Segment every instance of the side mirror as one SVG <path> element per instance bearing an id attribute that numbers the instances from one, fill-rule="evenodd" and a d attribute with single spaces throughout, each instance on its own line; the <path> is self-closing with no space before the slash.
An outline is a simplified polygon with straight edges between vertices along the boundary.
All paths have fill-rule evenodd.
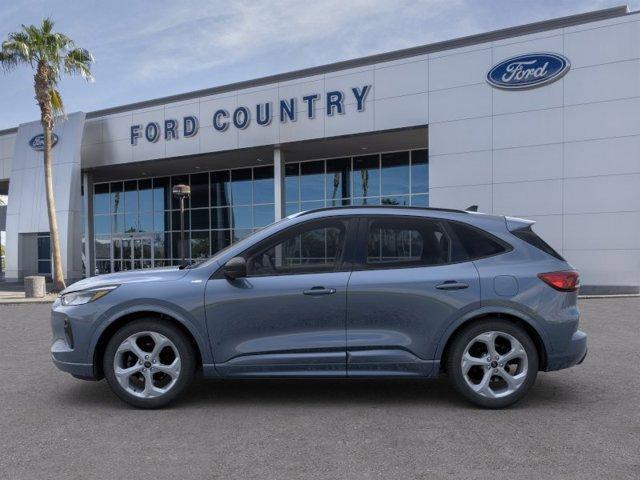
<path id="1" fill-rule="evenodd" d="M 242 257 L 234 257 L 225 263 L 223 270 L 224 275 L 228 278 L 233 280 L 239 278 L 246 277 L 247 273 L 247 269 L 246 260 Z"/>

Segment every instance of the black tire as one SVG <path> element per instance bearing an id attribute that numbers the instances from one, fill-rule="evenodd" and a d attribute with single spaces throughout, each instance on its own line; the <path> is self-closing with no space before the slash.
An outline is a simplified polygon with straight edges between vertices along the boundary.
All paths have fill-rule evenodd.
<path id="1" fill-rule="evenodd" d="M 487 319 L 473 323 L 459 332 L 453 340 L 446 359 L 446 366 L 448 375 L 455 389 L 469 401 L 480 407 L 493 409 L 506 407 L 515 403 L 524 397 L 534 383 L 538 373 L 539 359 L 537 350 L 532 340 L 523 328 L 511 322 L 499 319 Z M 524 382 L 512 393 L 500 398 L 491 398 L 477 393 L 467 384 L 462 369 L 462 357 L 467 346 L 472 340 L 483 333 L 493 331 L 502 332 L 512 336 L 521 344 L 527 354 L 528 367 Z M 490 367 L 480 367 L 490 369 Z"/>
<path id="2" fill-rule="evenodd" d="M 184 333 L 168 321 L 154 318 L 145 318 L 128 323 L 117 331 L 108 342 L 103 359 L 103 367 L 105 376 L 112 391 L 123 401 L 135 407 L 145 409 L 151 409 L 163 407 L 176 400 L 190 385 L 194 377 L 197 361 L 193 346 Z M 129 337 L 137 333 L 146 331 L 158 333 L 168 338 L 175 346 L 180 357 L 180 371 L 174 385 L 165 393 L 160 396 L 148 398 L 142 398 L 130 393 L 121 386 L 116 377 L 114 370 L 114 360 L 118 347 Z"/>

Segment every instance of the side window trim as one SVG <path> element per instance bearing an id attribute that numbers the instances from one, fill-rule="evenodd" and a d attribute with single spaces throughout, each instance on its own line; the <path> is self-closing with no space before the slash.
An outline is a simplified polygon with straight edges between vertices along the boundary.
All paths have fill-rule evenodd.
<path id="1" fill-rule="evenodd" d="M 340 216 L 312 219 L 293 225 L 284 230 L 264 239 L 260 242 L 249 247 L 238 255 L 243 257 L 248 261 L 253 255 L 277 245 L 295 231 L 302 231 L 307 230 L 307 226 L 315 224 L 321 225 L 325 223 L 338 222 L 343 222 L 345 225 L 345 235 L 343 247 L 339 257 L 333 270 L 322 272 L 294 272 L 263 274 L 265 275 L 248 274 L 246 278 L 255 278 L 271 276 L 280 276 L 303 275 L 321 273 L 329 273 L 336 272 L 351 271 L 351 263 L 345 260 L 349 245 L 354 243 L 349 239 L 354 235 L 355 221 L 354 217 Z"/>

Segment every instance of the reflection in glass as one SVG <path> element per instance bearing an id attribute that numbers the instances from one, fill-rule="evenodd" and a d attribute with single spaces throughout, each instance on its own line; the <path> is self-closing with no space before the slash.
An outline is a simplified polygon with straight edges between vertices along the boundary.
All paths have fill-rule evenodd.
<path id="1" fill-rule="evenodd" d="M 111 234 L 111 215 L 94 215 L 94 235 Z"/>
<path id="2" fill-rule="evenodd" d="M 299 175 L 300 163 L 295 163 L 293 164 L 285 164 L 285 201 L 290 202 L 299 201 Z"/>
<path id="3" fill-rule="evenodd" d="M 337 159 L 327 160 L 326 165 L 326 197 L 328 206 L 339 206 L 344 204 L 342 199 L 346 199 L 350 197 L 351 171 L 351 158 Z"/>
<path id="4" fill-rule="evenodd" d="M 138 180 L 138 186 L 139 212 L 149 212 L 153 211 L 153 199 L 152 180 L 150 179 Z"/>
<path id="5" fill-rule="evenodd" d="M 214 207 L 230 206 L 231 195 L 230 197 L 230 171 L 221 171 L 219 172 L 211 172 L 210 176 L 211 180 L 211 206 Z"/>
<path id="6" fill-rule="evenodd" d="M 153 207 L 154 211 L 161 211 L 166 210 L 170 208 L 171 198 L 170 181 L 168 177 L 163 177 L 159 178 L 153 178 Z"/>
<path id="7" fill-rule="evenodd" d="M 300 196 L 302 201 L 309 200 L 322 200 L 325 198 L 324 181 L 324 161 L 305 162 L 301 163 L 300 190 Z"/>
<path id="8" fill-rule="evenodd" d="M 130 181 L 124 181 L 124 212 L 138 212 L 138 201 L 137 180 L 132 180 Z"/>
<path id="9" fill-rule="evenodd" d="M 410 174 L 409 165 L 409 152 L 396 152 L 381 155 L 381 164 L 382 170 L 381 174 L 382 188 L 382 196 L 392 195 L 409 194 L 409 178 Z"/>
<path id="10" fill-rule="evenodd" d="M 266 167 L 254 168 L 253 173 L 253 204 L 274 203 L 274 176 L 273 166 L 264 166 Z"/>
<path id="11" fill-rule="evenodd" d="M 209 230 L 209 209 L 192 209 L 191 212 L 191 230 Z"/>
<path id="12" fill-rule="evenodd" d="M 428 161 L 428 150 L 417 150 L 411 152 L 411 193 L 427 193 L 428 191 L 429 176 Z"/>
<path id="13" fill-rule="evenodd" d="M 264 227 L 274 222 L 275 208 L 273 204 L 268 204 L 266 205 L 258 205 L 254 207 L 254 227 L 259 228 Z"/>
<path id="14" fill-rule="evenodd" d="M 124 211 L 123 200 L 123 182 L 112 182 L 110 186 L 111 188 L 111 213 L 119 213 Z"/>
<path id="15" fill-rule="evenodd" d="M 209 207 L 209 177 L 208 173 L 191 174 L 191 208 L 205 207 Z"/>
<path id="16" fill-rule="evenodd" d="M 232 224 L 234 228 L 253 228 L 252 210 L 252 206 L 233 206 L 232 209 Z"/>
<path id="17" fill-rule="evenodd" d="M 229 230 L 222 231 L 211 231 L 211 251 L 213 255 L 220 250 L 227 247 L 230 243 L 230 235 L 231 235 Z"/>
<path id="18" fill-rule="evenodd" d="M 252 170 L 249 168 L 243 169 L 232 170 L 231 173 L 232 186 L 231 188 L 233 205 L 248 205 L 252 204 Z"/>
<path id="19" fill-rule="evenodd" d="M 223 208 L 211 208 L 211 229 L 228 229 L 231 227 L 230 218 L 230 210 L 227 206 Z"/>
<path id="20" fill-rule="evenodd" d="M 353 162 L 353 194 L 357 197 L 365 197 L 378 196 L 380 193 L 380 178 L 379 155 L 367 155 L 369 156 L 354 157 Z"/>
<path id="21" fill-rule="evenodd" d="M 209 238 L 209 232 L 191 232 L 191 258 L 196 259 L 201 258 L 199 259 L 205 258 L 209 256 L 210 247 Z"/>
<path id="22" fill-rule="evenodd" d="M 94 187 L 94 193 L 93 206 L 94 214 L 106 214 L 110 213 L 110 201 L 109 186 L 108 182 L 103 184 L 96 184 Z"/>

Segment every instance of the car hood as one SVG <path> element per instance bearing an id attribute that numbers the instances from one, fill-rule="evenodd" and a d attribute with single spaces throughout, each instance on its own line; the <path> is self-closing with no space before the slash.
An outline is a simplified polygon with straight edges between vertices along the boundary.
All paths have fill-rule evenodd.
<path id="1" fill-rule="evenodd" d="M 131 271 L 101 275 L 84 279 L 74 283 L 66 288 L 61 294 L 64 294 L 76 291 L 110 285 L 116 285 L 132 283 L 149 282 L 157 282 L 174 281 L 183 277 L 187 274 L 188 270 L 175 267 L 167 267 L 169 268 L 149 269 Z"/>

